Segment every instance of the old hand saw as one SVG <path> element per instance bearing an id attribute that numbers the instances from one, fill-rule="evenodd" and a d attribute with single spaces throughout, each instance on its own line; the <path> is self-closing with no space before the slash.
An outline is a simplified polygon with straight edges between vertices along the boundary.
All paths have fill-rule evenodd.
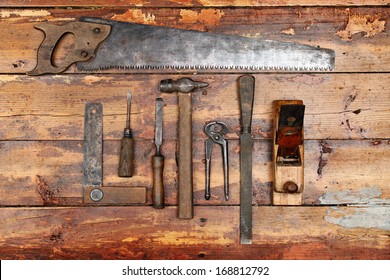
<path id="1" fill-rule="evenodd" d="M 333 50 L 288 42 L 283 42 L 212 33 L 114 21 L 95 18 L 83 18 L 78 22 L 73 22 L 62 25 L 54 25 L 45 22 L 34 26 L 45 33 L 45 37 L 38 50 L 37 64 L 35 68 L 26 74 L 33 75 L 64 72 L 72 63 L 77 63 L 77 69 L 87 71 L 104 70 L 112 68 L 127 69 L 168 69 L 207 70 L 266 71 L 282 70 L 293 71 L 314 71 L 333 70 L 335 55 Z M 59 65 L 53 63 L 53 55 L 64 34 L 74 34 L 75 40 L 74 45 L 67 55 L 66 59 Z"/>

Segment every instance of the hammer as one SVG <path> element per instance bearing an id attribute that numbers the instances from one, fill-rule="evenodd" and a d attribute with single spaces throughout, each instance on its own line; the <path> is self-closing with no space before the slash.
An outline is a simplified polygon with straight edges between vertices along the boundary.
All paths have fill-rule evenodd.
<path id="1" fill-rule="evenodd" d="M 179 102 L 179 123 L 178 130 L 179 153 L 178 157 L 179 169 L 178 208 L 178 217 L 184 219 L 189 219 L 193 218 L 193 187 L 192 164 L 192 99 L 190 93 L 197 89 L 203 88 L 208 86 L 208 83 L 195 81 L 189 78 L 181 78 L 177 80 L 168 79 L 160 81 L 160 91 L 166 93 L 179 93 L 178 104 Z"/>

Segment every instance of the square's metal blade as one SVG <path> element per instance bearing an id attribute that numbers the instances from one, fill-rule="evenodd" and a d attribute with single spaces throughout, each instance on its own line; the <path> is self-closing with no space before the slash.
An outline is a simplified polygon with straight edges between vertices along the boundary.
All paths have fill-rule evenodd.
<path id="1" fill-rule="evenodd" d="M 103 147 L 102 138 L 103 124 L 102 120 L 103 108 L 101 103 L 88 103 L 85 105 L 84 128 L 83 157 L 83 187 L 102 187 L 102 159 L 103 155 L 102 153 Z"/>

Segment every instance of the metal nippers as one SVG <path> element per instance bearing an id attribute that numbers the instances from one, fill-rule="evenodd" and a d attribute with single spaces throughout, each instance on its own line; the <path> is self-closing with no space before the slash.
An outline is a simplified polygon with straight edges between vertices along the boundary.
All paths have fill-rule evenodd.
<path id="1" fill-rule="evenodd" d="M 210 200 L 210 172 L 211 154 L 213 142 L 217 143 L 217 144 L 221 145 L 222 151 L 223 162 L 224 180 L 224 189 L 225 199 L 228 200 L 229 198 L 229 192 L 228 169 L 228 150 L 227 141 L 224 137 L 228 131 L 227 125 L 224 122 L 214 121 L 207 124 L 204 129 L 205 133 L 210 137 L 205 141 L 206 159 L 206 185 L 205 196 L 206 200 Z"/>

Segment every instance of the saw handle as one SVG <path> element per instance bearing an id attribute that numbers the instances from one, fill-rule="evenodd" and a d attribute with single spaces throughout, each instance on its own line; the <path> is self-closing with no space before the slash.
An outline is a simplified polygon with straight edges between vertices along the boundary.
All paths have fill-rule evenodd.
<path id="1" fill-rule="evenodd" d="M 163 177 L 164 161 L 164 157 L 160 155 L 155 155 L 152 157 L 153 177 L 153 188 L 152 193 L 153 207 L 157 209 L 161 209 L 164 208 L 164 194 Z"/>
<path id="2" fill-rule="evenodd" d="M 134 142 L 133 138 L 128 136 L 124 136 L 121 141 L 120 156 L 118 172 L 118 176 L 121 177 L 131 177 L 133 176 L 134 164 L 133 165 L 134 159 Z"/>
<path id="3" fill-rule="evenodd" d="M 111 29 L 110 25 L 82 22 L 72 22 L 62 25 L 57 25 L 46 23 L 37 24 L 35 28 L 44 32 L 45 36 L 44 39 L 38 49 L 37 58 L 37 63 L 35 67 L 32 71 L 27 72 L 28 75 L 40 75 L 50 73 L 55 74 L 63 72 L 72 64 L 76 62 L 90 60 L 94 55 L 97 47 L 109 34 Z M 70 50 L 66 58 L 61 65 L 54 65 L 54 55 L 61 40 L 67 34 L 73 34 L 75 39 L 74 45 L 72 50 Z"/>

